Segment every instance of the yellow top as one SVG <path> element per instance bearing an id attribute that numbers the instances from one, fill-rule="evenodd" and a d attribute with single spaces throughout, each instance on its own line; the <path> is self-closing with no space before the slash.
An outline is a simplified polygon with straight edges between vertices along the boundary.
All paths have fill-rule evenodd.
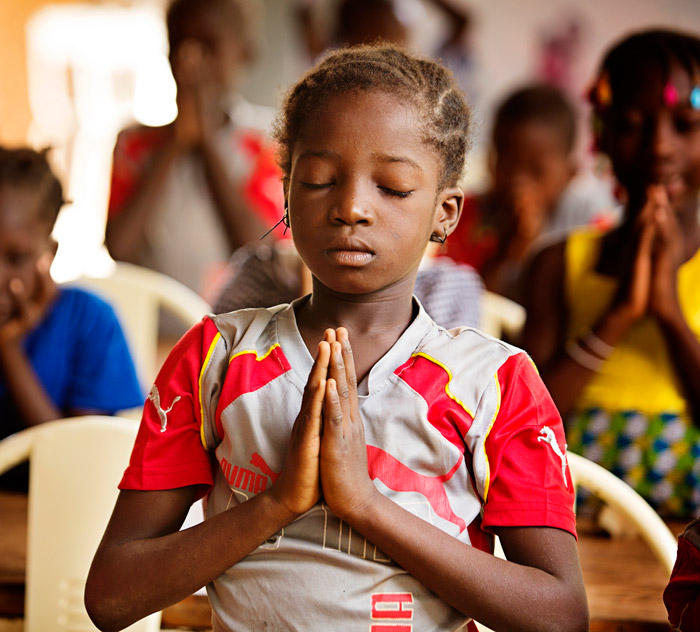
<path id="1" fill-rule="evenodd" d="M 633 410 L 645 414 L 672 413 L 688 418 L 686 402 L 672 366 L 662 333 L 653 319 L 647 316 L 635 324 L 617 346 L 601 369 L 584 388 L 576 404 L 579 409 L 599 407 L 609 411 L 620 410 Z M 567 340 L 574 340 L 584 335 L 597 321 L 612 300 L 617 288 L 617 280 L 594 272 L 603 233 L 594 229 L 582 229 L 571 234 L 567 241 L 565 256 L 565 289 L 570 318 L 567 333 Z M 700 250 L 690 260 L 681 266 L 678 275 L 678 293 L 682 311 L 691 329 L 700 339 Z"/>

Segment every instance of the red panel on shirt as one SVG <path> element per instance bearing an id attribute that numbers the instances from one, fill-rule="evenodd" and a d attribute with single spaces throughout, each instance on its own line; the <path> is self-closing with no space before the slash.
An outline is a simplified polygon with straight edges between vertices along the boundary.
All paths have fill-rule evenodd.
<path id="1" fill-rule="evenodd" d="M 451 376 L 446 368 L 424 356 L 414 355 L 405 364 L 396 369 L 395 373 L 425 400 L 428 405 L 428 421 L 449 441 L 459 448 L 461 452 L 465 453 L 465 446 L 463 438 L 467 433 L 473 420 L 464 408 L 448 394 Z"/>
<path id="2" fill-rule="evenodd" d="M 144 407 L 141 424 L 128 467 L 119 486 L 120 489 L 154 490 L 171 489 L 191 485 L 203 485 L 209 487 L 213 484 L 212 462 L 209 455 L 203 448 L 200 437 L 201 411 L 198 395 L 198 387 L 200 371 L 211 343 L 218 331 L 211 319 L 205 317 L 202 321 L 187 332 L 170 353 L 157 377 Z"/>
<path id="3" fill-rule="evenodd" d="M 497 372 L 501 394 L 501 403 L 497 418 L 486 441 L 486 448 L 490 469 L 490 484 L 484 511 L 483 527 L 506 526 L 545 526 L 562 528 L 575 535 L 574 490 L 565 455 L 566 445 L 562 421 L 549 393 L 529 358 L 523 352 L 508 359 Z"/>

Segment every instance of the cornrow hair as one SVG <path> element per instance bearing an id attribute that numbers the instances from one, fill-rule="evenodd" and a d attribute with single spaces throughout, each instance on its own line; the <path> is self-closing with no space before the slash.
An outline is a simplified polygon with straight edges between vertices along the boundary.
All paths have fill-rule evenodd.
<path id="1" fill-rule="evenodd" d="M 636 86 L 642 76 L 652 67 L 658 67 L 667 81 L 672 67 L 678 64 L 696 82 L 700 81 L 700 39 L 695 35 L 677 30 L 653 29 L 633 33 L 617 43 L 606 53 L 601 64 L 597 77 L 588 93 L 588 97 L 596 115 L 602 115 L 609 106 L 614 104 L 617 96 Z"/>
<path id="2" fill-rule="evenodd" d="M 319 63 L 308 71 L 287 92 L 280 111 L 273 125 L 272 133 L 279 146 L 279 161 L 285 180 L 289 178 L 293 148 L 303 127 L 315 110 L 328 99 L 353 91 L 380 91 L 396 95 L 415 106 L 423 124 L 424 140 L 436 148 L 442 160 L 441 186 L 456 186 L 462 175 L 469 142 L 470 111 L 450 71 L 435 61 L 419 57 L 391 44 L 382 43 L 343 48 L 326 54 Z"/>
<path id="3" fill-rule="evenodd" d="M 495 115 L 492 135 L 497 144 L 503 130 L 506 126 L 517 125 L 534 122 L 544 124 L 559 131 L 567 152 L 572 151 L 576 143 L 577 120 L 577 113 L 573 105 L 561 90 L 551 85 L 538 83 L 524 86 L 511 93 L 497 108 Z"/>
<path id="4" fill-rule="evenodd" d="M 185 39 L 188 25 L 193 16 L 210 10 L 217 12 L 217 16 L 231 26 L 237 38 L 241 40 L 250 53 L 254 53 L 258 43 L 255 35 L 258 15 L 256 8 L 256 3 L 252 0 L 171 0 L 167 8 L 165 17 L 167 30 L 169 47 L 171 52 Z"/>
<path id="5" fill-rule="evenodd" d="M 0 187 L 6 187 L 16 189 L 26 189 L 35 193 L 38 199 L 40 218 L 53 226 L 60 210 L 65 203 L 62 185 L 52 170 L 47 157 L 48 149 L 37 151 L 26 147 L 14 148 L 0 147 Z"/>

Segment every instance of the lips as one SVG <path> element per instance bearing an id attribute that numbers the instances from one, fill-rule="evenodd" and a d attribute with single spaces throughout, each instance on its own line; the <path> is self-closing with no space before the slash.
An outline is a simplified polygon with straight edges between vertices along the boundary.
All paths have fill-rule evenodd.
<path id="1" fill-rule="evenodd" d="M 324 249 L 325 256 L 333 263 L 344 266 L 357 267 L 368 264 L 375 256 L 375 252 L 364 243 L 357 241 L 345 241 L 333 243 L 330 247 Z"/>

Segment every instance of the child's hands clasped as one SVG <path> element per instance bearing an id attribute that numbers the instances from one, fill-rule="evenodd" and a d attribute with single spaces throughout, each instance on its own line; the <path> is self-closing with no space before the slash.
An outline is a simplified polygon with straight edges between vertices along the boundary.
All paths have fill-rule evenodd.
<path id="1" fill-rule="evenodd" d="M 647 314 L 661 317 L 678 306 L 676 287 L 677 272 L 683 260 L 683 240 L 678 221 L 670 205 L 665 189 L 661 186 L 650 186 L 647 193 L 647 200 L 637 219 L 638 227 L 638 235 L 636 251 L 630 278 L 628 283 L 621 286 L 621 298 L 619 302 L 628 309 L 632 323 Z"/>
<path id="2" fill-rule="evenodd" d="M 368 475 L 366 446 L 363 423 L 359 411 L 355 367 L 347 330 L 341 327 L 335 331 L 336 342 L 331 342 L 331 353 L 329 375 L 326 386 L 323 418 L 324 422 L 321 449 L 321 479 L 324 501 L 338 517 L 347 518 L 367 506 L 375 488 Z"/>
<path id="3" fill-rule="evenodd" d="M 301 409 L 292 429 L 287 457 L 281 474 L 272 490 L 279 502 L 290 512 L 297 515 L 309 510 L 319 500 L 321 493 L 330 509 L 342 519 L 367 506 L 369 497 L 375 489 L 368 475 L 366 447 L 363 424 L 359 411 L 354 363 L 347 331 L 342 327 L 335 330 L 327 329 L 321 342 L 304 393 Z"/>

